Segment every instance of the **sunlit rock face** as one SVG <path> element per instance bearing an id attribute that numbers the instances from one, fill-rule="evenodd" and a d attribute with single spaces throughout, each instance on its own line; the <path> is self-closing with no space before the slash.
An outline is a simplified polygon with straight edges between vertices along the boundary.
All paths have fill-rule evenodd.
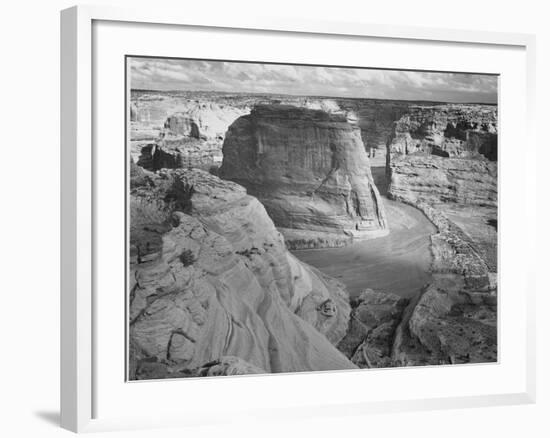
<path id="1" fill-rule="evenodd" d="M 285 372 L 340 369 L 356 367 L 334 346 L 344 337 L 348 326 L 350 307 L 342 285 L 300 261 L 287 251 L 282 237 L 260 203 L 237 184 L 222 180 L 203 171 L 179 169 L 148 173 L 148 181 L 132 189 L 131 204 L 130 338 L 132 349 L 131 368 L 138 379 L 141 368 L 152 369 L 146 376 L 153 379 L 156 373 L 175 375 L 191 375 L 201 367 L 226 356 L 234 356 L 245 362 L 245 366 L 237 366 L 235 373 L 248 369 L 252 372 Z M 213 374 L 229 372 L 224 366 Z"/>
<path id="2" fill-rule="evenodd" d="M 226 132 L 230 124 L 240 116 L 244 114 L 248 111 L 233 107 L 228 105 L 218 104 L 214 102 L 193 103 L 186 108 L 171 115 L 166 119 L 165 126 L 171 133 L 199 139 L 211 140 L 216 139 L 223 140 Z"/>
<path id="3" fill-rule="evenodd" d="M 207 93 L 179 92 L 140 92 L 133 90 L 129 111 L 130 115 L 130 152 L 135 162 L 150 170 L 154 164 L 158 168 L 195 167 L 206 169 L 219 166 L 221 162 L 221 149 L 224 137 L 229 125 L 237 118 L 249 112 L 249 104 L 245 101 L 234 101 L 227 97 Z M 159 155 L 155 158 L 151 152 L 155 152 Z"/>
<path id="4" fill-rule="evenodd" d="M 497 107 L 490 105 L 441 104 L 432 106 L 411 106 L 404 115 L 395 122 L 393 131 L 387 143 L 388 151 L 388 156 L 403 155 L 418 153 L 426 153 L 444 157 L 459 158 L 485 158 L 491 161 L 497 161 Z"/>
<path id="5" fill-rule="evenodd" d="M 392 197 L 411 203 L 422 201 L 432 204 L 453 203 L 464 205 L 475 205 L 492 207 L 496 208 L 498 199 L 497 187 L 498 163 L 486 160 L 451 158 L 445 158 L 434 156 L 411 155 L 394 157 L 391 166 L 391 183 L 388 191 Z"/>
<path id="6" fill-rule="evenodd" d="M 368 160 L 358 127 L 348 121 L 347 115 L 284 105 L 261 105 L 255 107 L 250 114 L 237 119 L 230 127 L 223 146 L 223 160 L 219 176 L 238 182 L 260 200 L 277 226 L 284 230 L 291 230 L 292 239 L 299 239 L 301 229 L 306 237 L 311 232 L 334 233 L 355 238 L 366 238 L 388 233 L 384 209 L 377 188 L 373 183 Z"/>

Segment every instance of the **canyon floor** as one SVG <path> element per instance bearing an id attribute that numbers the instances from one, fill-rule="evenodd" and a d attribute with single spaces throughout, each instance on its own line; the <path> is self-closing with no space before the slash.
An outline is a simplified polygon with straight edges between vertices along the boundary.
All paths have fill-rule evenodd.
<path id="1" fill-rule="evenodd" d="M 436 229 L 421 211 L 413 207 L 397 201 L 391 201 L 384 196 L 383 200 L 391 232 L 385 236 L 369 240 L 360 241 L 341 248 L 328 248 L 294 251 L 293 253 L 302 261 L 341 281 L 346 287 L 351 298 L 357 297 L 363 290 L 368 288 L 381 292 L 390 292 L 406 298 L 414 296 L 431 279 L 430 266 L 431 262 L 430 243 L 430 235 L 435 233 Z M 385 187 L 384 168 L 375 166 L 383 159 L 383 155 L 374 158 L 373 176 L 382 195 L 385 196 Z"/>

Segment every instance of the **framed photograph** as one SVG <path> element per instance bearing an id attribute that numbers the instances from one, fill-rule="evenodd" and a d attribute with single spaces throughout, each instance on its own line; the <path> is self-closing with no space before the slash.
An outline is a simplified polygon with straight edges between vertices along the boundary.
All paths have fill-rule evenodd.
<path id="1" fill-rule="evenodd" d="M 170 12 L 75 7 L 62 12 L 61 46 L 62 122 L 62 219 L 61 424 L 73 432 L 218 423 L 254 417 L 268 421 L 285 418 L 526 403 L 534 402 L 534 292 L 531 257 L 535 231 L 534 204 L 535 173 L 518 146 L 533 152 L 534 36 L 524 35 L 249 17 L 235 21 Z"/>

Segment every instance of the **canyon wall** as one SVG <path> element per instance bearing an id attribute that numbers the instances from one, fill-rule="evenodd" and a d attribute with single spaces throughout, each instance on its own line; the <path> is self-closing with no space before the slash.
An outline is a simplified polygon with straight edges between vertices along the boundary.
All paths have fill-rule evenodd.
<path id="1" fill-rule="evenodd" d="M 222 157 L 221 148 L 225 134 L 230 124 L 239 117 L 249 112 L 249 107 L 246 102 L 216 95 L 185 92 L 172 94 L 157 92 L 141 93 L 133 92 L 130 107 L 130 136 L 132 157 L 139 165 L 151 170 L 163 168 L 196 167 L 204 169 L 220 166 Z"/>
<path id="2" fill-rule="evenodd" d="M 453 158 L 444 158 L 432 155 L 412 155 L 406 156 L 398 155 L 393 157 L 390 167 L 391 175 L 389 194 L 392 198 L 411 204 L 422 201 L 434 204 L 454 203 L 462 205 L 496 207 L 498 199 L 497 186 L 498 163 L 485 160 Z"/>
<path id="3" fill-rule="evenodd" d="M 223 145 L 223 161 L 219 174 L 223 178 L 235 181 L 244 186 L 262 202 L 276 226 L 280 228 L 290 245 L 330 246 L 331 242 L 317 237 L 327 233 L 345 239 L 357 239 L 383 235 L 388 232 L 384 209 L 377 189 L 373 182 L 367 155 L 357 126 L 349 122 L 347 115 L 285 105 L 261 105 L 254 107 L 251 113 L 236 120 L 230 127 Z"/>
<path id="4" fill-rule="evenodd" d="M 203 171 L 178 169 L 155 172 L 136 171 L 131 197 L 130 336 L 130 378 L 154 378 L 253 372 L 288 372 L 355 368 L 354 364 L 335 348 L 347 331 L 350 309 L 346 293 L 339 283 L 299 261 L 286 250 L 282 237 L 258 200 L 248 195 L 242 186 L 220 179 Z"/>
<path id="5" fill-rule="evenodd" d="M 387 144 L 387 155 L 406 155 L 414 153 L 425 153 L 447 157 L 476 158 L 486 158 L 492 161 L 497 161 L 497 107 L 490 105 L 456 104 L 441 104 L 432 106 L 425 106 L 411 105 L 407 110 L 406 114 L 399 118 L 395 123 Z"/>
<path id="6" fill-rule="evenodd" d="M 497 360 L 497 283 L 498 159 L 497 108 L 489 105 L 455 105 L 438 106 L 434 109 L 413 107 L 410 113 L 401 117 L 394 125 L 394 130 L 387 144 L 387 169 L 390 180 L 387 196 L 418 207 L 438 229 L 438 233 L 431 236 L 432 280 L 410 304 L 400 317 L 394 336 L 392 363 L 397 366 L 437 364 L 493 362 Z"/>

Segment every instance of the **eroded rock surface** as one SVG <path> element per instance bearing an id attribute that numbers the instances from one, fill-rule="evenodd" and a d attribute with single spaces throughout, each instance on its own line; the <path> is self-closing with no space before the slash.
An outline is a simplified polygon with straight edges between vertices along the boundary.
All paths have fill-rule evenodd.
<path id="1" fill-rule="evenodd" d="M 130 111 L 131 129 L 130 133 L 132 158 L 141 166 L 155 170 L 162 168 L 180 168 L 194 167 L 206 169 L 219 166 L 221 162 L 221 149 L 223 140 L 229 125 L 238 117 L 249 112 L 249 107 L 246 103 L 219 96 L 203 95 L 199 93 L 143 93 L 132 93 Z"/>
<path id="2" fill-rule="evenodd" d="M 180 136 L 165 135 L 161 138 L 156 139 L 154 143 L 149 143 L 141 147 L 140 154 L 138 158 L 137 164 L 146 169 L 154 171 L 162 169 L 193 168 L 197 168 L 206 170 L 219 167 L 222 160 L 220 142 L 212 141 L 206 141 Z"/>
<path id="3" fill-rule="evenodd" d="M 246 110 L 212 102 L 204 102 L 191 105 L 183 111 L 177 112 L 168 116 L 165 122 L 164 127 L 174 134 L 198 139 L 211 140 L 223 140 L 229 126 L 239 117 L 247 112 Z"/>
<path id="4" fill-rule="evenodd" d="M 391 293 L 379 292 L 367 289 L 352 302 L 353 309 L 350 316 L 350 324 L 348 332 L 337 347 L 357 365 L 361 368 L 376 368 L 393 366 L 392 353 L 396 328 L 401 321 L 403 313 L 409 302 L 407 298 L 400 297 Z"/>
<path id="5" fill-rule="evenodd" d="M 235 356 L 264 372 L 282 372 L 354 368 L 353 364 L 333 346 L 344 337 L 348 324 L 350 307 L 341 284 L 299 261 L 286 250 L 283 239 L 259 202 L 238 185 L 218 178 L 200 170 L 167 170 L 148 175 L 152 181 L 131 191 L 131 256 L 130 337 L 133 351 L 135 378 L 142 366 L 153 368 L 144 378 L 155 378 L 156 373 L 193 374 L 194 370 L 224 356 Z"/>
<path id="6" fill-rule="evenodd" d="M 498 199 L 498 191 L 497 178 L 498 164 L 487 160 L 452 158 L 443 158 L 432 155 L 416 154 L 414 155 L 399 155 L 392 157 L 390 186 L 388 190 L 390 197 L 409 203 L 414 204 L 419 201 L 434 205 L 438 204 L 451 203 L 463 205 L 492 207 L 496 208 Z"/>
<path id="7" fill-rule="evenodd" d="M 285 230 L 289 230 L 287 244 L 324 246 L 322 239 L 311 237 L 311 233 L 333 233 L 357 239 L 383 235 L 388 231 L 384 210 L 378 191 L 373 182 L 368 160 L 358 127 L 348 122 L 346 115 L 284 105 L 259 105 L 252 110 L 251 114 L 240 118 L 230 126 L 223 147 L 223 161 L 219 176 L 238 182 L 260 200 L 277 226 L 287 235 Z M 304 236 L 300 239 L 300 230 L 305 230 Z"/>
<path id="8" fill-rule="evenodd" d="M 497 161 L 497 106 L 485 105 L 451 104 L 441 104 L 432 106 L 412 106 L 408 109 L 407 113 L 397 120 L 388 142 L 388 154 L 397 154 L 406 155 L 420 152 L 447 157 L 475 158 L 484 157 L 492 161 Z"/>

